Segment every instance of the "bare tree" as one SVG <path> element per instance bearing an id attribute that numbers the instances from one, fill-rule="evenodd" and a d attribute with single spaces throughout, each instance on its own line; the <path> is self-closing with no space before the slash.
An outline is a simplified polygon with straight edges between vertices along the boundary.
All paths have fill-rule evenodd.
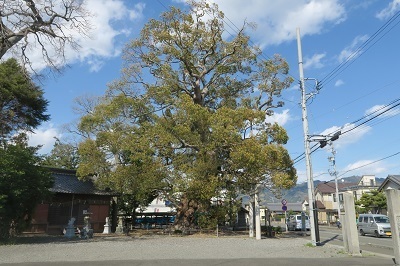
<path id="1" fill-rule="evenodd" d="M 73 36 L 77 34 L 86 35 L 91 28 L 88 18 L 92 15 L 85 9 L 84 0 L 0 0 L 0 59 L 8 52 L 14 51 L 22 54 L 22 61 L 32 69 L 32 64 L 29 53 L 30 48 L 37 46 L 41 49 L 41 53 L 46 64 L 57 71 L 65 62 L 65 49 L 68 44 L 74 49 L 80 48 L 78 44 Z"/>

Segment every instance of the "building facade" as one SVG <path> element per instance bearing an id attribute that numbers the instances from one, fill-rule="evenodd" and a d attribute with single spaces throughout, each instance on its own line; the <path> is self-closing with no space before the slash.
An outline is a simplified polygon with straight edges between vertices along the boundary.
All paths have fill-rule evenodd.
<path id="1" fill-rule="evenodd" d="M 96 189 L 92 181 L 88 180 L 87 181 L 79 180 L 76 175 L 76 171 L 72 170 L 58 169 L 51 169 L 54 180 L 54 184 L 51 190 L 53 194 L 50 200 L 38 204 L 34 213 L 29 232 L 38 232 L 52 234 L 61 234 L 71 218 L 75 218 L 75 227 L 83 228 L 84 224 L 84 218 L 89 216 L 91 227 L 95 232 L 103 232 L 106 217 L 110 217 L 110 208 L 112 204 L 113 193 Z"/>
<path id="2" fill-rule="evenodd" d="M 318 217 L 319 223 L 324 224 L 332 224 L 337 222 L 338 216 L 338 208 L 343 209 L 343 193 L 348 192 L 352 193 L 355 201 L 359 200 L 364 193 L 368 193 L 369 191 L 378 189 L 379 187 L 377 183 L 374 175 L 363 175 L 357 183 L 339 182 L 337 183 L 339 195 L 339 200 L 336 199 L 336 185 L 334 181 L 326 182 L 318 184 L 315 190 L 315 198 L 323 204 L 324 209 L 318 208 Z"/>

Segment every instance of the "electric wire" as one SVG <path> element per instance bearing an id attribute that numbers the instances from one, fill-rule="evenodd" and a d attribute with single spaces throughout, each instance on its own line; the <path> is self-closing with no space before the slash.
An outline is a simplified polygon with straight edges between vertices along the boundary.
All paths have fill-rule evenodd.
<path id="1" fill-rule="evenodd" d="M 398 11 L 371 36 L 353 52 L 342 62 L 323 78 L 320 81 L 321 88 L 322 87 L 331 81 L 341 73 L 362 55 L 366 52 L 391 31 L 395 27 L 400 23 L 400 20 L 385 32 L 384 31 L 393 23 L 400 17 L 400 11 Z M 374 39 L 379 38 L 376 40 Z"/>
<path id="2" fill-rule="evenodd" d="M 400 152 L 397 152 L 395 153 L 380 159 L 376 160 L 372 162 L 367 163 L 363 165 L 350 169 L 346 171 L 339 175 L 337 176 L 340 177 L 351 171 L 353 171 L 370 165 L 387 159 L 395 156 L 400 154 Z"/>
<path id="3" fill-rule="evenodd" d="M 384 110 L 383 111 L 377 114 L 355 126 L 341 133 L 340 135 L 343 135 L 348 133 L 359 128 L 360 127 L 364 126 L 369 122 L 385 114 L 396 107 L 400 105 L 400 98 L 394 100 L 388 104 L 384 106 L 379 108 L 371 113 L 367 114 L 360 118 L 352 122 L 351 124 L 355 124 L 368 117 L 382 110 Z M 295 165 L 304 159 L 305 159 L 305 152 L 302 153 L 302 154 L 293 159 L 294 163 Z M 312 151 L 309 153 L 311 154 L 320 148 L 319 143 L 315 143 L 311 148 Z M 335 130 L 329 134 L 327 134 L 327 136 L 335 134 L 339 130 Z M 386 118 L 385 120 L 389 119 L 390 118 Z M 397 112 L 396 115 L 398 114 Z"/>

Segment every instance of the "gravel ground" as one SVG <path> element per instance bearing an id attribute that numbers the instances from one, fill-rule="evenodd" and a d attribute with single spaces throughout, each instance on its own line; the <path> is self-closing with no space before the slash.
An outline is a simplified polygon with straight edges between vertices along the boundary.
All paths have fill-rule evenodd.
<path id="1" fill-rule="evenodd" d="M 132 236 L 111 236 L 97 235 L 92 239 L 86 240 L 80 239 L 68 240 L 61 238 L 43 238 L 38 241 L 23 241 L 29 243 L 0 246 L 0 263 L 43 262 L 78 261 L 132 260 L 165 259 L 218 259 L 255 258 L 317 258 L 348 257 L 339 246 L 327 244 L 317 247 L 309 247 L 309 237 L 294 237 L 268 238 L 257 240 L 244 235 L 240 236 L 225 236 L 219 237 L 207 235 L 177 236 L 138 235 Z"/>

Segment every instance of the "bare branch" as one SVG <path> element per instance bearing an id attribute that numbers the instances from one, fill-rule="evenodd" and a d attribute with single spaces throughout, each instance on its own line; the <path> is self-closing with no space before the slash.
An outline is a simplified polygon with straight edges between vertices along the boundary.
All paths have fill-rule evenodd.
<path id="1" fill-rule="evenodd" d="M 74 0 L 50 0 L 46 1 L 26 0 L 4 0 L 0 5 L 0 59 L 8 52 L 18 53 L 22 58 L 20 59 L 32 70 L 32 62 L 29 58 L 30 54 L 28 52 L 35 44 L 40 46 L 45 63 L 55 71 L 59 71 L 65 62 L 65 49 L 67 45 L 74 49 L 79 49 L 79 45 L 73 37 L 73 33 L 77 32 L 82 35 L 86 36 L 91 29 L 88 19 L 91 15 L 85 8 L 82 1 Z M 34 41 L 27 37 L 34 36 Z"/>

